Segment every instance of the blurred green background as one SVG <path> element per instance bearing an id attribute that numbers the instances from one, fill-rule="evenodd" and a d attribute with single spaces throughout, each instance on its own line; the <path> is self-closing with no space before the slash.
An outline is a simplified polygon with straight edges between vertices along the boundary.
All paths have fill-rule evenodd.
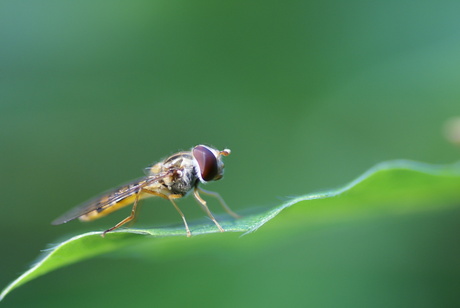
<path id="1" fill-rule="evenodd" d="M 17 277 L 47 244 L 80 232 L 108 228 L 128 214 L 129 209 L 88 225 L 77 222 L 51 227 L 50 221 L 79 203 L 107 189 L 143 175 L 142 168 L 178 150 L 204 143 L 233 150 L 226 160 L 226 178 L 205 188 L 220 192 L 235 211 L 274 206 L 288 197 L 340 186 L 380 161 L 403 158 L 434 163 L 449 163 L 458 160 L 460 149 L 445 140 L 442 130 L 447 119 L 460 115 L 460 25 L 458 1 L 361 1 L 78 1 L 0 1 L 0 187 L 2 196 L 0 222 L 0 287 Z M 352 222 L 311 230 L 300 230 L 297 236 L 254 248 L 251 244 L 263 230 L 241 239 L 241 249 L 231 253 L 218 245 L 203 252 L 152 257 L 100 258 L 60 270 L 21 287 L 5 299 L 4 307 L 159 306 L 278 306 L 283 305 L 321 307 L 443 307 L 458 303 L 460 263 L 458 242 L 460 209 L 440 212 Z M 145 201 L 137 226 L 158 226 L 181 223 L 173 207 L 163 200 Z M 192 199 L 179 202 L 189 222 L 204 216 Z M 209 204 L 216 215 L 222 212 L 216 203 Z"/>

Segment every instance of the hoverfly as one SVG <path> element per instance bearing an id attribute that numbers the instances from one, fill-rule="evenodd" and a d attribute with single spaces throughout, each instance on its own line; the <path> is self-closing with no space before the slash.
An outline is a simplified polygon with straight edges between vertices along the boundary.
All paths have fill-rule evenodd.
<path id="1" fill-rule="evenodd" d="M 161 197 L 170 201 L 181 216 L 186 230 L 187 236 L 191 237 L 191 233 L 184 215 L 177 205 L 175 199 L 182 198 L 192 191 L 195 199 L 221 232 L 225 231 L 214 217 L 207 206 L 206 201 L 201 198 L 199 192 L 212 196 L 218 199 L 226 212 L 235 218 L 240 217 L 230 209 L 218 193 L 204 190 L 197 185 L 221 179 L 223 175 L 224 167 L 221 157 L 230 155 L 230 149 L 219 150 L 205 145 L 197 145 L 189 151 L 179 152 L 174 154 L 162 161 L 146 169 L 148 175 L 108 192 L 85 203 L 75 208 L 52 222 L 54 226 L 78 218 L 82 221 L 91 221 L 105 216 L 123 207 L 133 204 L 130 215 L 111 228 L 101 234 L 102 238 L 108 233 L 135 219 L 137 206 L 140 200 L 148 197 L 155 196 Z"/>

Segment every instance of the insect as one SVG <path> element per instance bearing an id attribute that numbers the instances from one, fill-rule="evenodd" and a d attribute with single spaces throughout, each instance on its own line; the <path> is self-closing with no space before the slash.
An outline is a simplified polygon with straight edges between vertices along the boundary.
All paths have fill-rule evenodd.
<path id="1" fill-rule="evenodd" d="M 91 221 L 105 216 L 123 207 L 133 204 L 130 215 L 111 228 L 103 232 L 101 236 L 116 229 L 136 218 L 136 210 L 140 200 L 148 197 L 155 196 L 161 197 L 170 201 L 181 216 L 186 230 L 187 236 L 191 237 L 191 233 L 184 215 L 177 205 L 175 199 L 182 198 L 192 191 L 195 199 L 221 232 L 225 231 L 214 217 L 207 206 L 206 201 L 201 198 L 200 192 L 217 198 L 226 212 L 235 218 L 240 217 L 232 211 L 218 193 L 204 190 L 198 184 L 222 179 L 224 168 L 222 157 L 230 154 L 229 148 L 221 151 L 206 145 L 197 145 L 189 151 L 178 152 L 146 169 L 147 175 L 86 202 L 53 221 L 52 225 L 59 225 L 78 218 L 82 221 Z"/>

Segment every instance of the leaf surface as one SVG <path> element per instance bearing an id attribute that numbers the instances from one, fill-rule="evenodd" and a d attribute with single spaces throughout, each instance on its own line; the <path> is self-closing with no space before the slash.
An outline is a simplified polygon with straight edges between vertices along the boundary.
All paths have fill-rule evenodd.
<path id="1" fill-rule="evenodd" d="M 342 188 L 293 198 L 271 209 L 245 216 L 237 220 L 220 220 L 223 227 L 227 232 L 237 232 L 245 235 L 254 232 L 268 223 L 267 227 L 262 228 L 259 232 L 267 232 L 269 237 L 282 229 L 288 234 L 300 228 L 321 224 L 326 226 L 334 221 L 348 219 L 365 219 L 370 216 L 407 214 L 423 210 L 439 209 L 446 206 L 458 206 L 460 202 L 460 164 L 445 166 L 439 166 L 401 160 L 378 164 Z M 172 228 L 138 229 L 128 229 L 118 230 L 101 237 L 101 232 L 90 232 L 75 236 L 45 251 L 41 259 L 3 290 L 0 296 L 0 301 L 14 289 L 40 276 L 65 266 L 114 251 L 122 251 L 125 247 L 130 246 L 142 253 L 146 247 L 152 247 L 152 242 L 169 239 L 170 246 L 186 245 L 190 239 L 185 238 L 186 233 L 182 225 Z M 190 224 L 193 237 L 205 234 L 220 233 L 212 222 Z M 234 241 L 233 237 L 221 235 L 223 241 Z M 202 246 L 213 240 L 210 236 L 201 241 Z M 289 207 L 286 215 L 276 216 Z M 180 238 L 180 241 L 173 241 L 172 238 Z M 237 241 L 232 244 L 239 245 Z"/>

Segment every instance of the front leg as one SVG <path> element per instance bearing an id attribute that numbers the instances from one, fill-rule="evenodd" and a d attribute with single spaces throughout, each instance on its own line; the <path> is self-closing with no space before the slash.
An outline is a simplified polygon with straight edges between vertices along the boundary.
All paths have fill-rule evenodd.
<path id="1" fill-rule="evenodd" d="M 225 232 L 225 231 L 217 221 L 214 217 L 211 212 L 207 206 L 206 201 L 202 199 L 198 192 L 198 188 L 195 188 L 194 191 L 194 196 L 202 208 L 207 214 L 215 224 L 221 232 Z"/>

